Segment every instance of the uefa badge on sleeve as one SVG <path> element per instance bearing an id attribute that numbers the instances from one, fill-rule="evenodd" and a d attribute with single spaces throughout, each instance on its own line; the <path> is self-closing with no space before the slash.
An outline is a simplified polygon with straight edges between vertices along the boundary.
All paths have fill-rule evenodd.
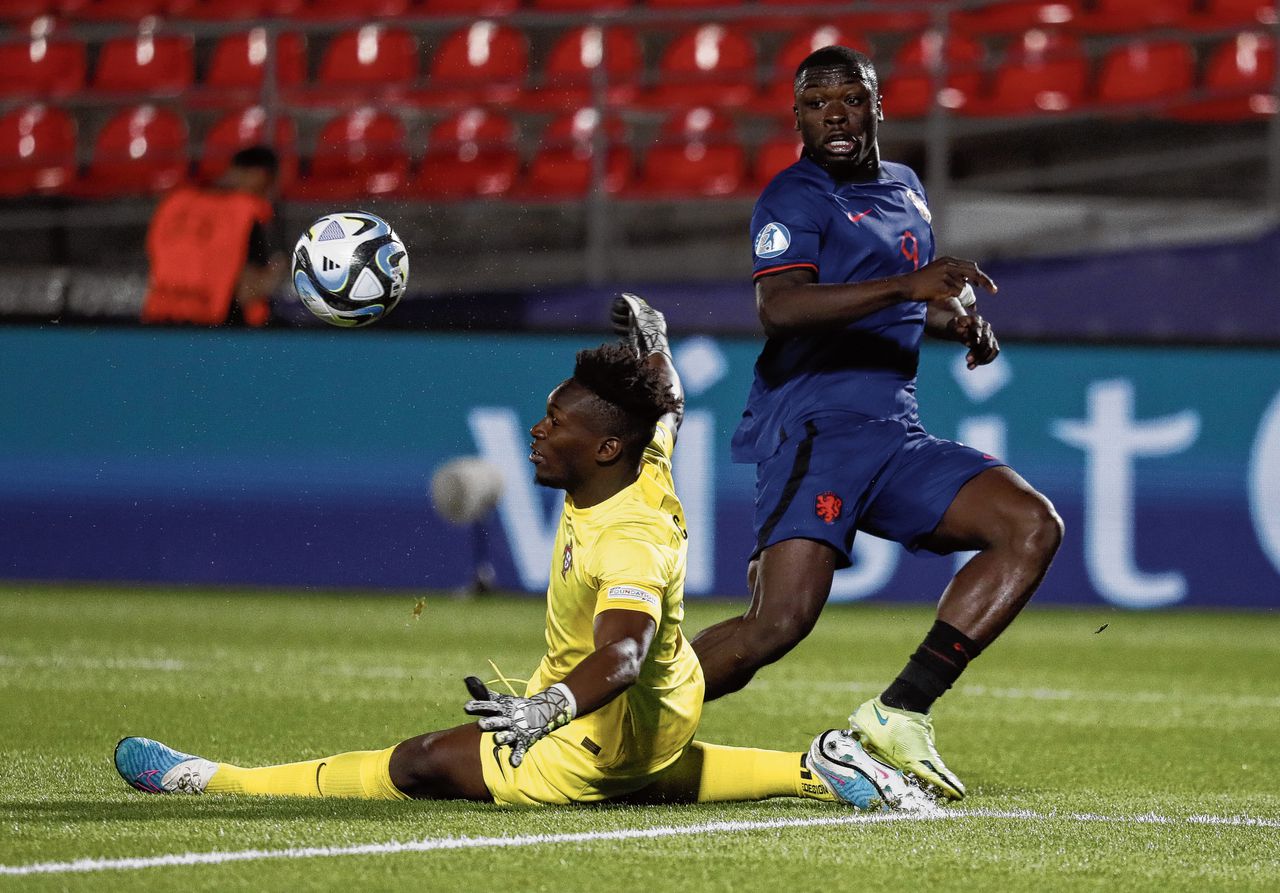
<path id="1" fill-rule="evenodd" d="M 757 256 L 763 259 L 773 258 L 781 255 L 789 248 L 791 240 L 789 231 L 785 225 L 775 222 L 770 222 L 760 229 L 756 237 L 754 249 Z"/>

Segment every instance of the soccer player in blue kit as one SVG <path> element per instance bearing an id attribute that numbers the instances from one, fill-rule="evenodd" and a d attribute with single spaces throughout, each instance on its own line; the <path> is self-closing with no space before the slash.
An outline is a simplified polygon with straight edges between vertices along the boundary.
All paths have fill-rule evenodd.
<path id="1" fill-rule="evenodd" d="M 972 286 L 995 292 L 996 286 L 972 261 L 934 256 L 934 242 L 924 190 L 911 168 L 879 159 L 878 128 L 883 117 L 876 70 L 864 54 L 834 45 L 817 50 L 800 63 L 794 82 L 795 119 L 804 147 L 801 159 L 778 174 L 760 195 L 753 216 L 756 307 L 768 339 L 756 363 L 754 383 L 732 445 L 733 460 L 757 464 L 754 529 L 757 543 L 747 571 L 752 600 L 746 613 L 703 630 L 692 643 L 705 672 L 707 700 L 742 689 L 758 669 L 782 657 L 811 631 L 828 597 L 835 570 L 849 566 L 854 537 L 859 530 L 899 542 L 912 551 L 977 550 L 940 596 L 936 621 L 894 682 L 850 715 L 851 728 L 869 752 L 917 778 L 949 799 L 962 799 L 966 789 L 937 754 L 929 710 L 965 669 L 1010 623 L 1038 587 L 1061 541 L 1063 526 L 1051 503 L 1000 460 L 958 443 L 933 437 L 921 427 L 915 392 L 919 349 L 923 333 L 962 343 L 971 369 L 994 360 L 1000 348 L 989 324 L 975 312 Z"/>

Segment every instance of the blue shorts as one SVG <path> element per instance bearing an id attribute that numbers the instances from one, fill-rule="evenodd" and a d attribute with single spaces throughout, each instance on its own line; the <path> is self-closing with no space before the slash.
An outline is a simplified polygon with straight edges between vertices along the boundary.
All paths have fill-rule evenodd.
<path id="1" fill-rule="evenodd" d="M 776 453 L 758 465 L 755 498 L 755 557 L 769 545 L 799 537 L 829 544 L 838 554 L 837 567 L 848 567 L 855 534 L 859 530 L 899 543 L 914 552 L 936 527 L 961 487 L 980 472 L 1006 463 L 963 444 L 934 437 L 917 424 L 844 413 L 807 419 L 799 430 L 788 431 Z"/>

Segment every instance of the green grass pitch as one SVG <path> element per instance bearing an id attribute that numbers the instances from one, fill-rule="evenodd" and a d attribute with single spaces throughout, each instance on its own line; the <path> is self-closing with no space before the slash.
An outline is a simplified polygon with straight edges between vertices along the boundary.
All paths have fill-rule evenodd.
<path id="1" fill-rule="evenodd" d="M 489 657 L 508 675 L 523 676 L 540 655 L 543 608 L 539 599 L 496 597 L 467 601 L 431 594 L 415 620 L 416 595 L 364 597 L 296 592 L 160 591 L 9 584 L 0 598 L 0 889 L 269 889 L 566 891 L 1001 890 L 1280 890 L 1280 613 L 1166 613 L 1030 608 L 934 710 L 941 751 L 969 786 L 969 799 L 940 819 L 870 819 L 836 806 L 791 800 L 666 808 L 608 807 L 503 810 L 489 805 L 145 796 L 126 788 L 111 768 L 112 745 L 124 734 L 146 735 L 211 758 L 256 765 L 385 746 L 425 730 L 460 723 L 465 674 L 491 676 Z M 810 639 L 743 692 L 706 707 L 700 738 L 714 742 L 799 750 L 892 678 L 927 627 L 932 612 L 922 606 L 830 606 Z M 741 608 L 712 601 L 689 606 L 688 634 Z M 168 866 L 111 860 L 168 856 L 186 859 Z"/>

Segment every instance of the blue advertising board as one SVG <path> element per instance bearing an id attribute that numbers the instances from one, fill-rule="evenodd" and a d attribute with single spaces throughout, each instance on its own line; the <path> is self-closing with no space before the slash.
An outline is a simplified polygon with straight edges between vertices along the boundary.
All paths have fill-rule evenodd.
<path id="1" fill-rule="evenodd" d="M 547 392 L 571 372 L 573 351 L 599 342 L 599 336 L 468 336 L 383 332 L 234 332 L 12 328 L 0 333 L 0 578 L 387 588 L 443 588 L 466 584 L 473 572 L 477 536 L 437 516 L 427 494 L 434 469 L 456 456 L 482 455 L 503 474 L 504 497 L 481 531 L 500 586 L 537 592 L 545 586 L 560 494 L 535 487 L 527 461 L 529 426 L 540 417 Z M 1010 346 L 993 366 L 967 371 L 955 346 L 927 345 L 919 371 L 922 415 L 929 430 L 1000 455 L 1053 500 L 1067 525 L 1067 537 L 1037 600 L 1147 608 L 1177 605 L 1280 606 L 1280 356 L 1263 350 Z M 758 341 L 697 337 L 674 343 L 689 399 L 674 466 L 690 525 L 689 594 L 745 595 L 745 564 L 751 549 L 752 467 L 731 464 L 727 447 L 750 382 Z M 838 574 L 833 598 L 935 601 L 963 556 L 912 556 L 896 545 L 860 535 L 853 567 Z"/>

